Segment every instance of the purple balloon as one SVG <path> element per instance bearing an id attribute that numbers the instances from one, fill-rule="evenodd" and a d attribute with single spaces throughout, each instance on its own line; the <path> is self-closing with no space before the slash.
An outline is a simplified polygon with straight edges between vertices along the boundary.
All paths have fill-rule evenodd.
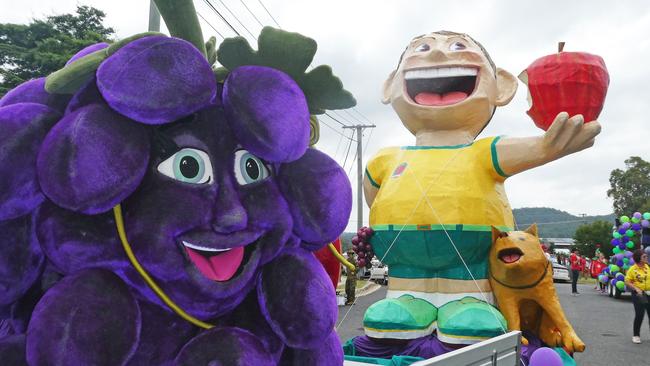
<path id="1" fill-rule="evenodd" d="M 624 254 L 621 253 L 617 254 L 614 256 L 617 261 L 622 260 L 623 256 L 623 255 Z"/>
<path id="2" fill-rule="evenodd" d="M 640 219 L 642 218 L 642 214 L 639 212 L 635 212 L 633 215 L 634 218 Z"/>
<path id="3" fill-rule="evenodd" d="M 617 246 L 621 243 L 619 239 L 612 239 L 611 244 L 613 246 Z"/>
<path id="4" fill-rule="evenodd" d="M 628 236 L 624 236 L 622 239 L 622 243 L 624 244 L 630 241 L 630 238 Z M 620 247 L 620 244 L 619 245 Z"/>
<path id="5" fill-rule="evenodd" d="M 650 227 L 650 221 L 648 220 L 642 220 L 643 221 L 641 223 L 642 227 L 646 228 Z"/>
<path id="6" fill-rule="evenodd" d="M 635 223 L 631 225 L 631 229 L 637 231 L 641 230 L 641 224 L 637 223 Z"/>
<path id="7" fill-rule="evenodd" d="M 216 81 L 212 69 L 203 55 L 190 43 L 180 39 L 161 36 L 151 36 L 138 39 L 121 48 L 101 64 L 97 71 L 97 87 L 111 108 L 132 119 L 147 124 L 164 124 L 180 119 L 208 106 L 216 95 Z"/>
<path id="8" fill-rule="evenodd" d="M 243 66 L 232 70 L 225 82 L 223 92 L 223 101 L 227 119 L 241 145 L 252 153 L 270 162 L 291 162 L 301 157 L 308 147 L 310 130 L 309 120 L 310 116 L 306 99 L 301 89 L 290 76 L 280 71 L 271 68 L 258 66 Z"/>
<path id="9" fill-rule="evenodd" d="M 622 227 L 618 229 L 618 233 L 622 235 L 625 235 L 627 230 L 627 229 Z"/>
<path id="10" fill-rule="evenodd" d="M 618 266 L 621 267 L 625 264 L 624 263 L 623 260 L 618 260 L 617 263 Z"/>
<path id="11" fill-rule="evenodd" d="M 102 49 L 107 48 L 110 44 L 103 42 L 99 43 L 98 43 L 88 46 L 84 48 L 79 51 L 68 60 L 65 65 L 67 66 L 69 64 L 89 54 L 99 50 Z"/>
<path id="12" fill-rule="evenodd" d="M 618 248 L 622 250 L 625 250 L 626 249 L 626 245 L 622 243 L 618 245 Z"/>
<path id="13" fill-rule="evenodd" d="M 621 225 L 621 229 L 625 229 L 626 230 L 630 228 L 631 224 L 630 222 L 626 222 Z M 620 234 L 620 229 L 619 232 Z"/>
<path id="14" fill-rule="evenodd" d="M 626 250 L 624 254 L 625 257 L 630 258 L 634 255 L 633 254 L 631 251 Z"/>
<path id="15" fill-rule="evenodd" d="M 541 347 L 532 354 L 529 362 L 529 366 L 562 366 L 563 362 L 559 354 L 552 349 L 547 347 Z"/>

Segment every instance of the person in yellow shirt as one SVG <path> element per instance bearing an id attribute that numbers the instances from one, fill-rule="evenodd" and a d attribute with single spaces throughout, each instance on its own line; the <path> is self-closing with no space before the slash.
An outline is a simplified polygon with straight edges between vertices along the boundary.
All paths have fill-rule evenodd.
<path id="1" fill-rule="evenodd" d="M 643 250 L 639 249 L 633 253 L 634 265 L 628 269 L 625 278 L 625 285 L 631 290 L 635 313 L 635 317 L 633 325 L 633 343 L 641 344 L 640 331 L 644 316 L 645 311 L 648 315 L 650 324 L 650 303 L 649 299 L 650 287 L 650 266 L 648 263 L 648 255 Z"/>

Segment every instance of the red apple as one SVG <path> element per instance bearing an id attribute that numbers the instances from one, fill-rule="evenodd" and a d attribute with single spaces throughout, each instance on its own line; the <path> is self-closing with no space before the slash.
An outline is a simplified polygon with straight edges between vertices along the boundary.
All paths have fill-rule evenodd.
<path id="1" fill-rule="evenodd" d="M 595 120 L 600 113 L 603 107 L 609 83 L 609 75 L 603 59 L 599 56 L 582 52 L 561 52 L 564 44 L 562 41 L 558 53 L 539 58 L 520 74 L 519 78 L 528 86 L 531 106 L 527 113 L 533 120 L 538 127 L 546 131 L 551 125 L 558 113 L 565 111 L 571 116 L 578 114 L 582 114 L 586 123 Z"/>

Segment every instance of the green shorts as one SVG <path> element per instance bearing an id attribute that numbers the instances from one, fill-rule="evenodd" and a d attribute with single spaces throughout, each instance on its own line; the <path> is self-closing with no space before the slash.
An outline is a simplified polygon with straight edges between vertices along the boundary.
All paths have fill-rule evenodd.
<path id="1" fill-rule="evenodd" d="M 472 279 L 458 254 L 459 252 L 475 279 L 488 279 L 488 256 L 491 245 L 492 237 L 491 226 L 464 225 L 376 225 L 372 227 L 374 234 L 370 240 L 377 257 L 389 266 L 389 276 L 404 278 L 442 278 L 464 280 Z M 500 230 L 513 230 L 506 227 L 499 227 Z"/>

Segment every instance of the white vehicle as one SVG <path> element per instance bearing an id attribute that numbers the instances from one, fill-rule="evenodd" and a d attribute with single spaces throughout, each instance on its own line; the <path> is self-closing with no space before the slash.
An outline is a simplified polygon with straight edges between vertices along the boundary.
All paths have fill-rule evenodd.
<path id="1" fill-rule="evenodd" d="M 551 261 L 553 269 L 553 280 L 556 281 L 570 282 L 571 280 L 570 274 L 568 268 L 565 266 L 558 263 L 555 257 L 551 257 L 550 261 Z"/>
<path id="2" fill-rule="evenodd" d="M 388 282 L 388 267 L 384 265 L 374 258 L 371 262 L 372 266 L 370 270 L 370 275 L 369 279 L 378 283 L 386 285 Z"/>

